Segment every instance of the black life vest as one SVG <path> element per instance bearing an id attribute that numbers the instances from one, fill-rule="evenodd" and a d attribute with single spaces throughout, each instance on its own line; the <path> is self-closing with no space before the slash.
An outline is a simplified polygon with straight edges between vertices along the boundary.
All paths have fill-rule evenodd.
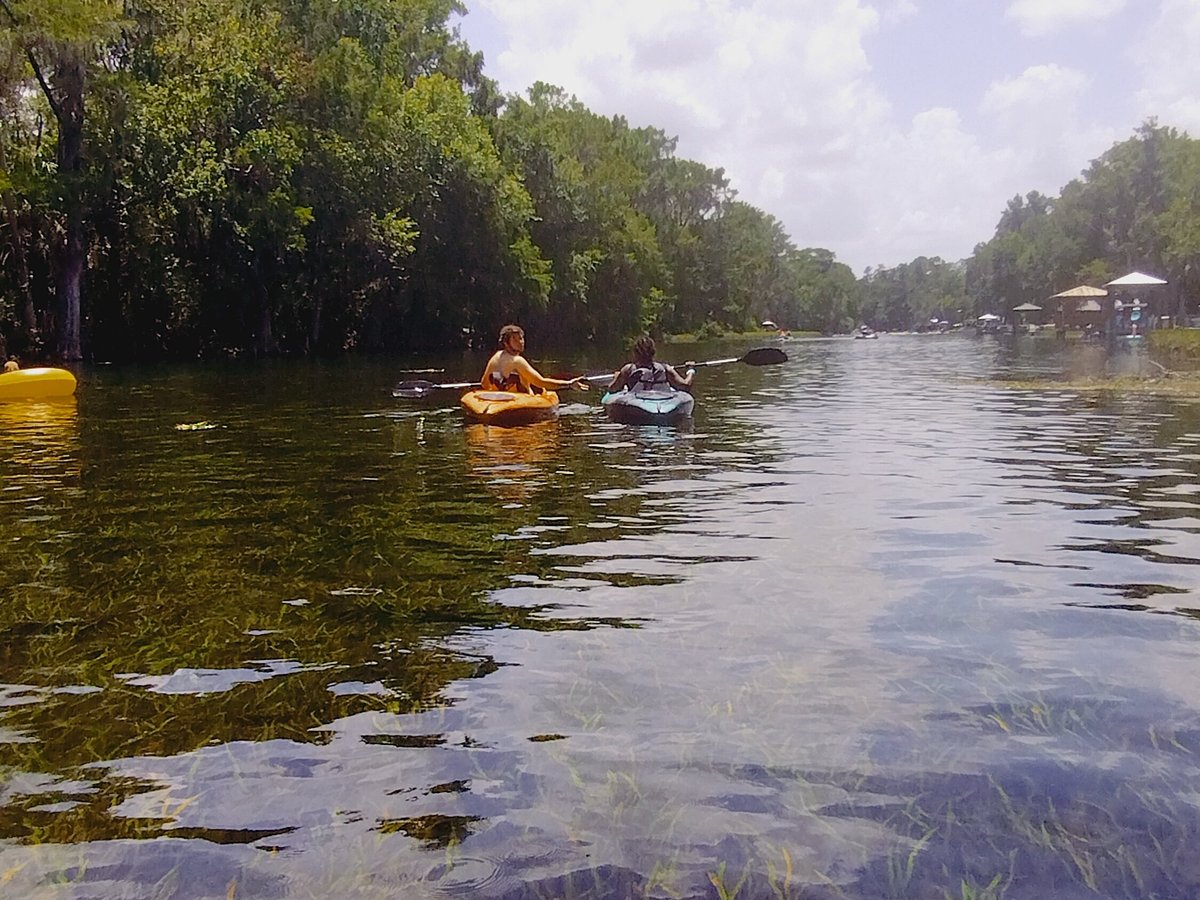
<path id="1" fill-rule="evenodd" d="M 518 373 L 515 369 L 505 378 L 500 377 L 497 372 L 491 372 L 489 376 L 493 384 L 497 390 L 524 393 L 527 391 Z"/>
<path id="2" fill-rule="evenodd" d="M 632 391 L 645 391 L 665 390 L 670 388 L 666 366 L 656 362 L 649 367 L 633 366 L 628 378 L 628 388 Z"/>

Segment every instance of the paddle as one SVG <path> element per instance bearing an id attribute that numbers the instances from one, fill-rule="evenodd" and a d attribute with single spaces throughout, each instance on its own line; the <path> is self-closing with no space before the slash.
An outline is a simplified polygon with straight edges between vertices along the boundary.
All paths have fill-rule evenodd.
<path id="1" fill-rule="evenodd" d="M 697 362 L 690 364 L 695 367 L 719 365 L 737 362 L 753 366 L 762 366 L 782 363 L 788 360 L 787 354 L 781 349 L 774 347 L 764 347 L 751 350 L 743 356 L 738 358 L 729 358 Z"/>
<path id="2" fill-rule="evenodd" d="M 741 363 L 753 366 L 762 366 L 782 363 L 788 361 L 788 356 L 783 350 L 774 347 L 755 348 L 741 357 L 720 359 L 697 362 L 690 362 L 686 365 L 691 368 L 720 365 L 734 363 Z M 586 376 L 587 381 L 597 381 L 612 377 L 612 373 L 605 373 L 596 375 Z M 681 364 L 677 369 L 684 368 Z"/>
<path id="3" fill-rule="evenodd" d="M 479 382 L 435 383 L 425 380 L 400 381 L 393 389 L 392 393 L 393 397 L 407 399 L 421 399 L 429 395 L 433 390 L 444 389 L 465 389 L 479 386 Z"/>
<path id="4" fill-rule="evenodd" d="M 782 363 L 788 360 L 786 353 L 778 348 L 770 347 L 752 349 L 742 357 L 711 360 L 691 363 L 692 367 L 714 366 L 738 362 L 753 366 L 762 366 Z M 407 399 L 424 399 L 434 390 L 447 389 L 463 389 L 477 387 L 480 382 L 436 383 L 424 380 L 400 381 L 392 390 L 393 397 Z M 588 381 L 599 381 L 613 376 L 611 372 L 584 377 Z"/>

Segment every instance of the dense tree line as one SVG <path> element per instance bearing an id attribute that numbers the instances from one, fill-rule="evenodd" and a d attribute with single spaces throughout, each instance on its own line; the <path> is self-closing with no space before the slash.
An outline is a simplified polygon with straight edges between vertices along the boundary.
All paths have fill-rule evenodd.
<path id="1" fill-rule="evenodd" d="M 853 322 L 855 277 L 826 250 L 797 250 L 774 218 L 736 199 L 723 172 L 677 157 L 672 137 L 595 114 L 556 87 L 538 84 L 524 97 L 503 97 L 449 22 L 462 7 L 447 0 L 0 0 L 0 230 L 0 319 L 12 349 L 52 353 L 64 358 L 176 358 L 222 354 L 317 353 L 447 347 L 488 340 L 502 320 L 519 319 L 566 343 L 620 339 L 636 332 L 743 329 L 770 315 L 794 328 L 835 329 Z"/>
<path id="2" fill-rule="evenodd" d="M 868 267 L 859 282 L 861 319 L 874 327 L 887 330 L 905 330 L 926 328 L 936 323 L 961 321 L 973 313 L 974 303 L 965 293 L 964 280 L 965 264 L 947 262 L 938 257 L 919 257 L 911 262 L 891 268 Z"/>
<path id="3" fill-rule="evenodd" d="M 1136 267 L 1165 276 L 1180 308 L 1200 289 L 1200 146 L 1185 135 L 1150 122 L 1096 160 L 1055 199 L 1033 192 L 1008 202 L 993 236 L 962 263 L 926 256 L 892 268 L 868 268 L 859 279 L 827 249 L 796 247 L 776 218 L 738 199 L 723 172 L 677 156 L 675 140 L 659 130 L 596 114 L 554 85 L 537 84 L 524 96 L 503 96 L 450 23 L 462 9 L 456 0 L 0 0 L 0 327 L 12 350 L 77 358 L 180 358 L 221 354 L 322 353 L 450 347 L 488 343 L 501 321 L 517 320 L 566 345 L 620 340 L 635 333 L 744 331 L 767 317 L 790 329 L 837 332 L 861 322 L 896 331 L 1035 301 L 1084 281 L 1096 284 Z"/>
<path id="4" fill-rule="evenodd" d="M 1137 269 L 1166 279 L 1164 314 L 1195 313 L 1200 293 L 1200 141 L 1150 120 L 1093 162 L 1054 199 L 1035 191 L 1013 197 L 1001 213 L 992 239 L 979 244 L 969 259 L 951 263 L 923 256 L 899 266 L 868 268 L 858 282 L 857 309 L 862 319 L 880 328 L 903 329 L 927 327 L 932 320 L 959 321 L 987 312 L 1010 318 L 1013 307 L 1026 302 L 1042 305 L 1056 293 L 1085 283 L 1099 288 L 1116 277 Z"/>
<path id="5" fill-rule="evenodd" d="M 1145 271 L 1168 280 L 1166 311 L 1181 314 L 1194 307 L 1200 290 L 1200 143 L 1177 130 L 1149 121 L 1129 139 L 1115 145 L 1089 165 L 1080 177 L 1067 184 L 1056 199 L 1034 192 L 1012 198 L 1001 215 L 993 238 L 977 247 L 966 265 L 965 286 L 976 309 L 1004 314 L 1023 301 L 1040 304 L 1057 292 L 1085 283 L 1097 286 L 1132 270 Z"/>

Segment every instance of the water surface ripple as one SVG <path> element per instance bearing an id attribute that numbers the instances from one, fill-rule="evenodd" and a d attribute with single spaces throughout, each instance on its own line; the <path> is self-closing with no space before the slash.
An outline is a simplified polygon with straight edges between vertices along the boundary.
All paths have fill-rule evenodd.
<path id="1" fill-rule="evenodd" d="M 0 632 L 0 890 L 24 897 L 797 897 L 1190 897 L 1200 895 L 1200 480 L 1200 406 L 1138 394 L 1084 392 L 1018 380 L 1071 370 L 1071 356 L 953 336 L 888 336 L 878 341 L 791 341 L 784 366 L 702 368 L 695 422 L 675 429 L 607 424 L 592 397 L 573 397 L 560 420 L 516 430 L 464 424 L 449 397 L 394 402 L 395 365 L 382 360 L 85 373 L 74 403 L 0 407 Z"/>

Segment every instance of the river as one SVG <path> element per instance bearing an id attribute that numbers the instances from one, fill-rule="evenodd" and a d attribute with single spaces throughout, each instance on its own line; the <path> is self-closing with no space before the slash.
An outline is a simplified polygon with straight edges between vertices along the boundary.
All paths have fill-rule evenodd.
<path id="1" fill-rule="evenodd" d="M 1094 362 L 1099 348 L 1042 351 L 952 335 L 789 341 L 783 365 L 701 367 L 694 423 L 669 429 L 608 424 L 592 395 L 571 394 L 559 420 L 513 430 L 465 424 L 446 391 L 419 402 L 390 396 L 404 363 L 386 359 L 83 370 L 74 403 L 0 406 L 0 894 L 29 898 L 718 897 L 1184 898 L 1200 895 L 1200 404 L 1175 399 L 1032 383 Z M 474 376 L 478 359 L 435 361 L 449 382 Z M 686 347 L 697 360 L 740 354 L 745 346 Z"/>

